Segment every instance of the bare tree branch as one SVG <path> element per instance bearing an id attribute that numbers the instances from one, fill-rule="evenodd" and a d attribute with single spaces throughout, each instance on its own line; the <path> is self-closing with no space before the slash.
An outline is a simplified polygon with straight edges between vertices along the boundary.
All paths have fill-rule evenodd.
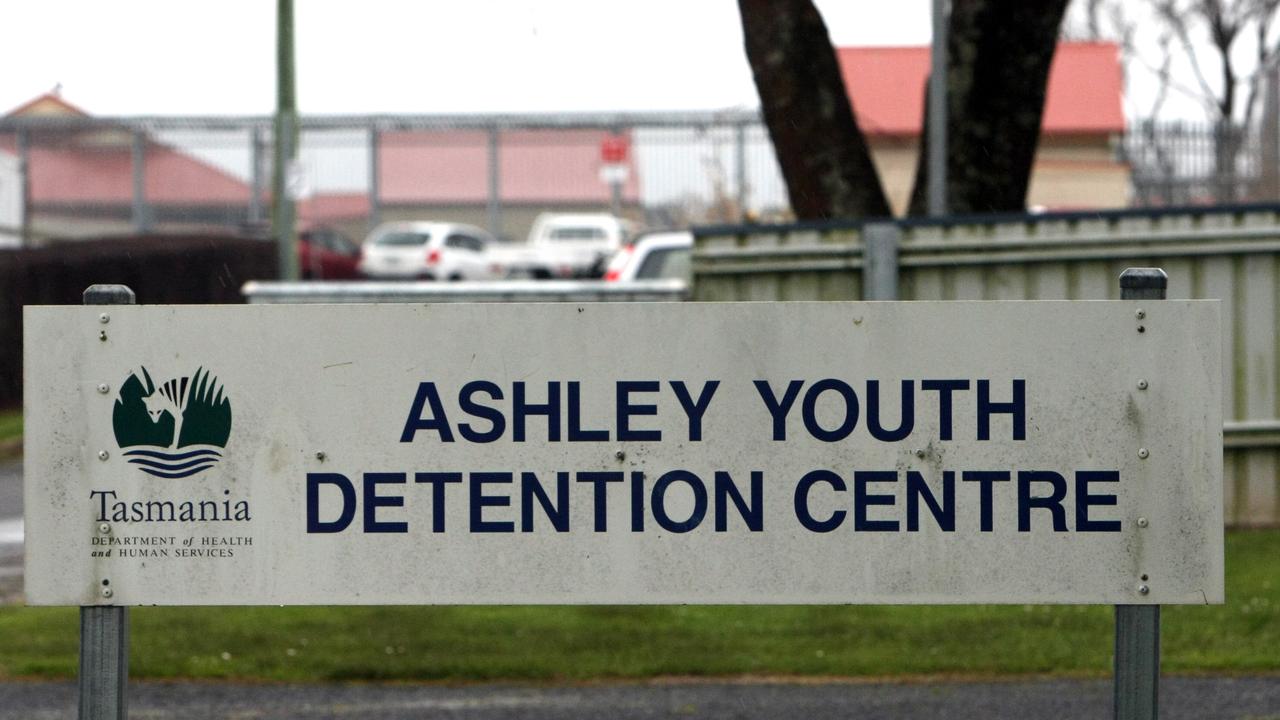
<path id="1" fill-rule="evenodd" d="M 1155 76 L 1159 82 L 1157 94 L 1167 96 L 1170 89 L 1183 96 L 1200 104 L 1207 115 L 1216 116 L 1217 110 L 1216 100 L 1210 96 L 1205 96 L 1202 90 L 1180 82 L 1171 72 L 1171 66 L 1173 59 L 1173 52 L 1167 47 L 1171 40 L 1166 37 L 1162 46 L 1162 58 L 1159 66 L 1153 64 L 1145 58 L 1137 55 L 1132 59 L 1143 69 Z M 1158 114 L 1154 109 L 1148 113 L 1148 117 L 1154 117 Z"/>
<path id="2" fill-rule="evenodd" d="M 1115 35 L 1114 39 L 1118 42 L 1124 57 L 1132 57 L 1136 52 L 1136 42 L 1137 24 L 1127 16 L 1120 2 L 1114 2 L 1109 9 L 1110 21 Z"/>
<path id="3" fill-rule="evenodd" d="M 1087 0 L 1087 26 L 1090 37 L 1097 39 L 1103 36 L 1100 19 L 1100 10 L 1103 4 L 1103 0 Z"/>
<path id="4" fill-rule="evenodd" d="M 1175 0 L 1156 0 L 1154 7 L 1157 16 L 1165 21 L 1178 39 L 1181 45 L 1202 93 L 1202 97 L 1209 101 L 1210 106 L 1220 113 L 1221 105 L 1217 100 L 1217 95 L 1210 86 L 1201 67 L 1196 51 L 1186 24 L 1182 16 L 1183 10 Z M 1202 0 L 1206 2 L 1212 2 L 1215 0 Z M 1219 119 L 1226 119 L 1220 114 Z"/>
<path id="5" fill-rule="evenodd" d="M 1246 127 L 1251 125 L 1254 117 L 1256 105 L 1268 73 L 1275 71 L 1275 65 L 1280 56 L 1280 40 L 1274 45 L 1268 47 L 1268 41 L 1277 8 L 1280 7 L 1280 0 L 1256 0 L 1252 3 L 1256 17 L 1256 65 L 1253 73 L 1248 79 L 1248 91 L 1241 122 Z"/>
<path id="6" fill-rule="evenodd" d="M 1157 117 L 1167 98 L 1170 87 L 1177 85 L 1171 79 L 1171 68 L 1173 57 L 1170 47 L 1172 39 L 1166 32 L 1157 40 L 1161 50 L 1162 60 L 1161 65 L 1154 70 L 1159 82 L 1156 96 L 1148 113 L 1148 117 Z"/>

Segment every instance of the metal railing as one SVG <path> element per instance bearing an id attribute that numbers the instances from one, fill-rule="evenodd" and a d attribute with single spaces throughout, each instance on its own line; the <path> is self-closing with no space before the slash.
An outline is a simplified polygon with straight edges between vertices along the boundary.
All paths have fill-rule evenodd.
<path id="1" fill-rule="evenodd" d="M 1130 166 L 1133 204 L 1141 206 L 1173 206 L 1193 204 L 1280 200 L 1280 128 L 1274 128 L 1275 120 L 1248 127 L 1233 123 L 1161 122 L 1140 120 L 1130 126 L 1120 147 L 1121 157 Z"/>
<path id="2" fill-rule="evenodd" d="M 610 282 L 591 280 L 515 280 L 444 283 L 426 282 L 381 282 L 375 281 L 321 282 L 250 281 L 243 286 L 242 293 L 250 304 L 342 303 L 545 302 L 673 302 L 686 300 L 689 295 L 688 285 L 681 279 Z"/>

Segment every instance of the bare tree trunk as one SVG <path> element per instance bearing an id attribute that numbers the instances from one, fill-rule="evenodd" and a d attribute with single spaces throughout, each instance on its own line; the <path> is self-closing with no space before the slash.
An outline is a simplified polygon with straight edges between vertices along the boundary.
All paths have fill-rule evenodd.
<path id="1" fill-rule="evenodd" d="M 957 214 L 1024 210 L 1040 130 L 1048 76 L 1067 0 L 953 0 L 948 49 L 951 61 L 948 73 L 948 112 L 947 191 L 949 212 Z M 924 215 L 927 211 L 928 170 L 927 166 L 928 100 L 909 214 Z"/>
<path id="2" fill-rule="evenodd" d="M 824 21 L 810 0 L 738 0 L 744 31 L 746 52 L 760 97 L 763 113 L 788 190 L 793 211 L 800 220 L 891 216 L 891 211 L 864 136 L 857 124 Z"/>

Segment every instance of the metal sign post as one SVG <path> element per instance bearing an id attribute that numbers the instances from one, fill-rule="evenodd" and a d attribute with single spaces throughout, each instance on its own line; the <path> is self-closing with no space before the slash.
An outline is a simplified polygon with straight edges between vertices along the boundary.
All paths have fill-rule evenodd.
<path id="1" fill-rule="evenodd" d="M 863 232 L 864 246 L 863 269 L 863 299 L 870 301 L 898 301 L 898 280 L 899 276 L 898 257 L 898 246 L 901 240 L 901 229 L 894 223 L 873 223 L 865 226 Z"/>
<path id="2" fill-rule="evenodd" d="M 1160 659 L 1160 605 L 1116 605 L 1115 609 L 1114 698 L 1114 712 L 1116 720 L 1153 720 L 1158 717 L 1158 694 Z M 1128 268 L 1120 276 L 1121 300 L 1166 300 L 1168 276 L 1163 270 L 1156 268 Z M 1144 330 L 1141 321 L 1145 319 L 1145 312 L 1139 307 L 1135 312 L 1139 333 Z"/>
<path id="3" fill-rule="evenodd" d="M 602 164 L 600 170 L 601 180 L 610 186 L 610 212 L 616 216 L 621 215 L 623 186 L 629 176 L 629 168 L 627 164 L 627 159 L 629 151 L 629 139 L 622 135 L 620 130 L 615 130 L 615 134 L 605 137 L 601 144 L 601 156 Z"/>
<path id="4" fill-rule="evenodd" d="M 81 606 L 80 612 L 79 719 L 84 720 L 125 720 L 127 716 L 127 689 L 129 642 L 129 615 L 127 606 Z M 83 294 L 83 305 L 136 305 L 135 293 L 124 285 L 92 285 Z M 99 338 L 102 343 L 110 342 L 109 326 L 111 314 L 104 312 L 98 317 L 101 327 Z M 113 593 L 107 580 L 99 591 L 104 598 L 111 598 Z"/>

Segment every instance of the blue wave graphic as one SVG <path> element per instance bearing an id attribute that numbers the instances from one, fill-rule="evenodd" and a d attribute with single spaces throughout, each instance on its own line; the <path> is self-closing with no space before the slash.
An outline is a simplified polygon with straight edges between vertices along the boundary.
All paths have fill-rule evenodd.
<path id="1" fill-rule="evenodd" d="M 176 453 L 172 454 L 158 451 L 135 449 L 122 453 L 126 456 L 140 456 L 151 457 L 171 461 L 180 460 L 200 455 L 210 455 L 221 457 L 220 453 L 211 449 L 199 449 L 183 453 Z"/>
<path id="2" fill-rule="evenodd" d="M 169 479 L 185 478 L 196 474 L 213 466 L 213 462 L 208 464 L 202 465 L 180 472 L 163 472 L 144 467 L 139 467 L 139 469 L 148 474 L 157 477 Z"/>
<path id="3" fill-rule="evenodd" d="M 167 463 L 141 458 L 134 458 L 127 461 L 131 464 L 168 471 L 176 471 L 189 468 L 197 465 L 217 462 L 216 458 L 203 457 L 180 463 Z"/>
<path id="4" fill-rule="evenodd" d="M 181 452 L 167 452 L 159 450 L 141 449 L 134 449 L 123 452 L 123 456 L 129 458 L 128 462 L 137 466 L 139 470 L 155 477 L 170 479 L 185 478 L 214 466 L 222 457 L 220 453 L 210 447 Z"/>

